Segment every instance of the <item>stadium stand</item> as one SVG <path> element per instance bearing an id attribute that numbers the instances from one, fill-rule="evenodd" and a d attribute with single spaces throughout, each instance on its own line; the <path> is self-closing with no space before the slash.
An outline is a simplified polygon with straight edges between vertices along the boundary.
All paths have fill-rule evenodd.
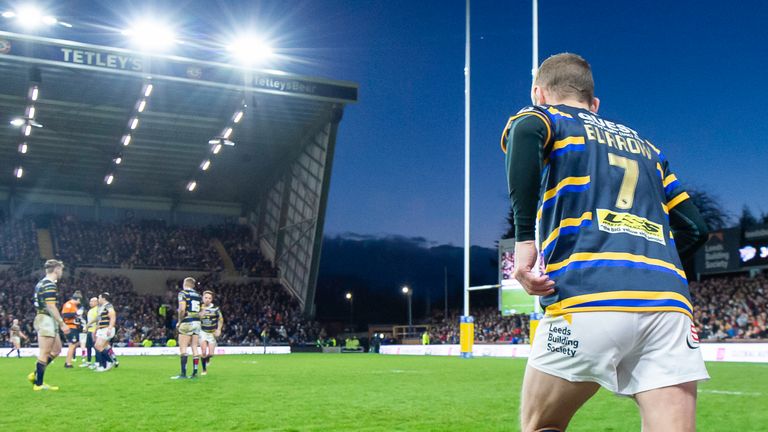
<path id="1" fill-rule="evenodd" d="M 519 344 L 528 343 L 529 325 L 528 315 L 517 315 L 502 317 L 497 308 L 489 307 L 473 310 L 472 313 L 475 318 L 475 343 Z M 451 310 L 447 319 L 442 312 L 436 312 L 430 320 L 430 344 L 459 344 L 459 322 L 460 310 Z"/>
<path id="2" fill-rule="evenodd" d="M 768 320 L 768 278 L 764 273 L 752 278 L 743 275 L 715 277 L 690 284 L 695 304 L 695 318 L 702 340 L 751 339 L 768 339 L 768 330 L 765 325 Z"/>
<path id="3" fill-rule="evenodd" d="M 0 226 L 0 262 L 18 262 L 38 255 L 36 237 L 35 225 L 33 221 L 29 220 L 12 221 L 4 221 Z"/>

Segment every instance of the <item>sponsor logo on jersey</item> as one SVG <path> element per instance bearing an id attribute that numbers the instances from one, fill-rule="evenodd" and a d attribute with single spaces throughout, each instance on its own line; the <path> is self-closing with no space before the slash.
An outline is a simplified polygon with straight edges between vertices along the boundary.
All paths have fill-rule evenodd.
<path id="1" fill-rule="evenodd" d="M 651 221 L 642 217 L 628 213 L 616 212 L 605 209 L 597 209 L 599 230 L 610 233 L 623 233 L 641 237 L 647 240 L 665 245 L 665 238 L 662 225 Z"/>

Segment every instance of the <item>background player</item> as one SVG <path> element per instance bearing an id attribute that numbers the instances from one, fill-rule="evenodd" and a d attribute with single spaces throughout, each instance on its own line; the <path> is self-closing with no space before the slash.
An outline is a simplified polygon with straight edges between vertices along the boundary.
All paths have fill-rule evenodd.
<path id="1" fill-rule="evenodd" d="M 546 60 L 537 72 L 531 93 L 534 104 L 511 118 L 503 132 L 509 190 L 515 217 L 516 259 L 515 277 L 531 295 L 539 295 L 546 312 L 536 331 L 523 383 L 522 424 L 523 431 L 564 431 L 574 413 L 602 386 L 618 394 L 632 396 L 639 406 L 643 431 L 695 431 L 696 381 L 708 378 L 693 326 L 691 299 L 680 257 L 689 258 L 706 239 L 707 226 L 672 171 L 663 153 L 628 126 L 596 116 L 599 100 L 594 97 L 594 84 L 590 66 L 583 58 L 572 54 L 559 54 Z M 540 252 L 546 265 L 546 274 L 538 277 L 531 271 Z"/>
<path id="2" fill-rule="evenodd" d="M 81 304 L 77 311 L 77 317 L 79 337 L 79 344 L 81 356 L 81 362 L 80 367 L 86 367 L 88 366 L 86 358 L 87 338 L 87 329 L 86 312 L 83 304 Z"/>
<path id="3" fill-rule="evenodd" d="M 46 368 L 61 352 L 62 344 L 58 332 L 59 328 L 66 336 L 70 331 L 60 314 L 57 305 L 57 282 L 62 278 L 64 267 L 63 262 L 56 260 L 47 260 L 44 265 L 46 276 L 36 284 L 34 294 L 34 302 L 37 312 L 34 323 L 34 327 L 37 333 L 39 348 L 35 372 L 31 373 L 27 378 L 33 383 L 33 391 L 48 390 L 58 390 L 58 386 L 51 386 L 44 383 L 44 376 Z"/>
<path id="4" fill-rule="evenodd" d="M 18 319 L 13 319 L 12 323 L 10 327 L 10 340 L 12 344 L 12 349 L 7 353 L 6 357 L 8 357 L 12 354 L 15 349 L 17 353 L 17 357 L 21 358 L 20 357 L 21 338 L 28 340 L 28 338 L 21 330 L 20 325 Z"/>
<path id="5" fill-rule="evenodd" d="M 75 291 L 69 300 L 63 305 L 61 313 L 63 319 L 65 323 L 70 330 L 66 337 L 68 348 L 64 368 L 73 368 L 72 362 L 76 352 L 77 346 L 79 343 L 80 325 L 77 312 L 80 308 L 82 295 L 79 291 Z"/>
<path id="6" fill-rule="evenodd" d="M 178 295 L 178 320 L 177 324 L 180 353 L 181 371 L 180 375 L 171 377 L 173 379 L 186 379 L 187 353 L 187 347 L 191 347 L 193 358 L 193 368 L 192 379 L 197 377 L 199 358 L 199 338 L 201 330 L 200 318 L 200 314 L 202 299 L 199 293 L 194 289 L 196 285 L 196 281 L 193 277 L 184 278 L 183 285 L 183 289 Z"/>
<path id="7" fill-rule="evenodd" d="M 223 318 L 219 307 L 213 305 L 213 291 L 204 291 L 203 296 L 203 304 L 201 312 L 201 322 L 202 330 L 200 338 L 202 367 L 202 375 L 207 375 L 207 366 L 211 359 L 214 355 L 217 344 L 217 338 L 220 337 L 223 325 Z"/>
<path id="8" fill-rule="evenodd" d="M 87 333 L 86 338 L 87 366 L 94 368 L 97 366 L 97 362 L 92 362 L 92 353 L 95 341 L 95 334 L 98 324 L 98 297 L 92 297 L 89 301 L 89 305 L 90 307 L 86 314 L 86 329 Z M 81 367 L 85 367 L 82 364 Z"/>
<path id="9" fill-rule="evenodd" d="M 99 365 L 95 370 L 97 372 L 103 372 L 112 368 L 114 362 L 108 353 L 111 339 L 115 336 L 116 314 L 113 306 L 110 301 L 111 297 L 109 293 L 105 292 L 99 295 L 98 300 L 99 307 L 98 312 L 98 320 L 97 329 L 95 334 L 96 338 L 95 344 L 96 354 L 96 358 Z"/>

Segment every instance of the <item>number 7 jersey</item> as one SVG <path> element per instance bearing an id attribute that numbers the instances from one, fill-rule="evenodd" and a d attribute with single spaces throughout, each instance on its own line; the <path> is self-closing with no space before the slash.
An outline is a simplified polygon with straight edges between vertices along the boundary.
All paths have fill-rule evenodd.
<path id="1" fill-rule="evenodd" d="M 515 120 L 528 116 L 536 116 L 547 126 L 547 136 L 543 145 L 540 196 L 537 213 L 537 244 L 545 265 L 545 272 L 556 284 L 555 293 L 540 300 L 549 315 L 562 315 L 574 312 L 599 311 L 677 311 L 692 317 L 692 310 L 687 282 L 674 242 L 669 220 L 669 211 L 689 197 L 671 170 L 662 152 L 631 128 L 602 118 L 586 110 L 563 105 L 553 106 L 529 106 L 509 119 L 502 136 L 502 148 L 506 146 L 507 134 Z"/>

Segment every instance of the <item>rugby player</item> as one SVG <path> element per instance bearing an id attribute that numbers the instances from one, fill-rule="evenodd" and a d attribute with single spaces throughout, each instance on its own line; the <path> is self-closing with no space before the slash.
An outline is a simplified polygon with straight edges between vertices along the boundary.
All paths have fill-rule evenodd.
<path id="1" fill-rule="evenodd" d="M 548 58 L 536 73 L 532 88 L 533 104 L 509 119 L 502 135 L 502 148 L 506 154 L 507 179 L 514 215 L 516 244 L 514 276 L 529 294 L 539 296 L 546 313 L 536 329 L 523 384 L 521 415 L 522 431 L 564 431 L 575 412 L 602 386 L 615 393 L 633 397 L 640 410 L 643 431 L 694 431 L 697 381 L 708 379 L 692 318 L 690 294 L 681 261 L 690 257 L 707 238 L 707 227 L 661 151 L 631 127 L 597 116 L 598 106 L 590 65 L 580 56 L 565 53 Z M 546 271 L 539 277 L 532 270 L 540 254 Z"/>
<path id="2" fill-rule="evenodd" d="M 191 347 L 193 358 L 193 368 L 192 379 L 197 377 L 199 361 L 199 338 L 201 330 L 200 315 L 202 299 L 199 293 L 195 289 L 196 281 L 193 277 L 184 278 L 183 285 L 183 289 L 178 295 L 178 320 L 177 324 L 180 353 L 181 371 L 179 375 L 171 377 L 171 379 L 187 379 L 187 347 Z"/>
<path id="3" fill-rule="evenodd" d="M 37 333 L 39 349 L 36 366 L 36 370 L 28 375 L 28 379 L 32 382 L 34 391 L 48 390 L 55 391 L 60 388 L 43 383 L 46 367 L 61 353 L 62 343 L 59 337 L 58 330 L 67 335 L 70 330 L 59 313 L 57 305 L 57 283 L 63 276 L 64 264 L 60 261 L 52 259 L 46 261 L 44 265 L 46 276 L 36 284 L 34 294 L 34 304 L 37 312 L 34 322 L 34 327 Z"/>
<path id="4" fill-rule="evenodd" d="M 13 319 L 10 329 L 9 333 L 10 339 L 12 345 L 12 349 L 7 353 L 6 357 L 8 357 L 12 354 L 14 350 L 17 352 L 17 357 L 20 358 L 21 338 L 28 340 L 28 338 L 21 330 L 18 319 Z"/>
<path id="5" fill-rule="evenodd" d="M 213 305 L 212 300 L 214 295 L 212 291 L 203 291 L 203 304 L 201 312 L 201 321 L 202 331 L 200 337 L 202 370 L 201 375 L 207 375 L 207 366 L 211 359 L 214 355 L 217 344 L 217 338 L 220 337 L 223 325 L 223 317 L 219 307 Z"/>
<path id="6" fill-rule="evenodd" d="M 64 367 L 67 368 L 73 368 L 72 362 L 79 342 L 80 324 L 77 315 L 77 311 L 80 307 L 82 295 L 77 290 L 63 306 L 61 312 L 62 317 L 65 323 L 70 330 L 66 338 L 68 345 L 67 355 Z"/>
<path id="7" fill-rule="evenodd" d="M 99 365 L 95 370 L 97 372 L 103 372 L 112 368 L 114 363 L 108 352 L 110 348 L 110 340 L 115 336 L 116 314 L 113 306 L 110 301 L 112 296 L 109 293 L 105 292 L 99 295 L 98 300 L 99 307 L 98 312 L 98 322 L 95 337 L 96 360 Z"/>
<path id="8" fill-rule="evenodd" d="M 92 353 L 95 341 L 94 337 L 98 323 L 98 297 L 92 297 L 89 301 L 90 308 L 86 314 L 87 321 L 86 322 L 86 340 L 87 362 L 80 367 L 90 367 L 94 368 L 97 366 L 96 362 L 92 362 Z"/>
<path id="9" fill-rule="evenodd" d="M 79 344 L 81 356 L 81 362 L 80 367 L 87 367 L 86 354 L 87 339 L 86 314 L 85 310 L 82 304 L 81 304 L 77 311 L 77 316 L 79 339 Z"/>

